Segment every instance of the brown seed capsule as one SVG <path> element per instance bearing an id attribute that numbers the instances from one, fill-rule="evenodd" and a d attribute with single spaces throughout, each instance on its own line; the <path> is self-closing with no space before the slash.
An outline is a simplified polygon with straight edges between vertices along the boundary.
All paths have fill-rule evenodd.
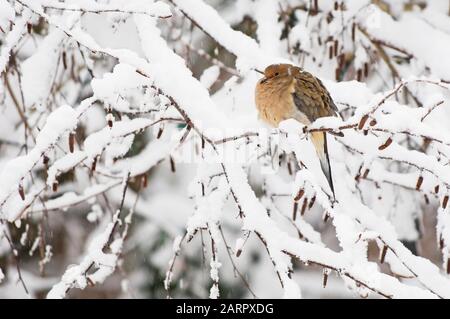
<path id="1" fill-rule="evenodd" d="M 339 9 L 339 5 L 337 1 L 335 1 L 334 4 L 334 10 L 338 11 L 337 10 Z"/>
<path id="2" fill-rule="evenodd" d="M 201 143 L 201 148 L 204 149 L 205 147 L 205 140 L 202 136 Z"/>
<path id="3" fill-rule="evenodd" d="M 293 173 L 292 166 L 290 161 L 287 162 L 287 167 L 289 175 L 291 175 L 292 177 Z"/>
<path id="4" fill-rule="evenodd" d="M 377 123 L 376 119 L 372 119 L 369 123 L 370 126 L 375 126 Z"/>
<path id="5" fill-rule="evenodd" d="M 70 133 L 69 136 L 69 149 L 70 153 L 73 153 L 74 151 L 75 135 L 74 133 Z"/>
<path id="6" fill-rule="evenodd" d="M 450 196 L 446 195 L 443 200 L 442 206 L 444 210 L 445 209 L 446 209 L 449 197 Z"/>
<path id="7" fill-rule="evenodd" d="M 439 246 L 441 250 L 444 248 L 444 241 L 442 235 L 440 235 L 439 238 Z"/>
<path id="8" fill-rule="evenodd" d="M 436 194 L 439 193 L 439 185 L 436 185 L 434 189 L 434 190 Z"/>
<path id="9" fill-rule="evenodd" d="M 356 26 L 356 25 L 353 21 L 351 31 L 351 37 L 353 42 L 355 42 Z"/>
<path id="10" fill-rule="evenodd" d="M 32 24 L 31 23 L 27 23 L 27 31 L 30 35 L 31 34 L 32 28 Z"/>
<path id="11" fill-rule="evenodd" d="M 97 158 L 96 156 L 93 160 L 91 167 L 91 171 L 94 172 L 96 170 Z"/>
<path id="12" fill-rule="evenodd" d="M 366 169 L 363 174 L 362 178 L 365 179 L 366 179 L 370 171 L 370 169 Z"/>
<path id="13" fill-rule="evenodd" d="M 387 252 L 388 246 L 386 245 L 384 245 L 380 255 L 380 263 L 383 264 L 385 260 L 385 257 Z"/>
<path id="14" fill-rule="evenodd" d="M 315 14 L 319 11 L 318 2 L 318 0 L 314 0 L 314 3 L 313 10 Z"/>
<path id="15" fill-rule="evenodd" d="M 369 67 L 368 63 L 366 63 L 368 62 L 364 63 L 364 77 L 366 78 L 368 77 Z"/>
<path id="16" fill-rule="evenodd" d="M 306 197 L 303 201 L 303 202 L 301 210 L 301 215 L 302 217 L 305 213 L 308 202 L 308 200 Z"/>
<path id="17" fill-rule="evenodd" d="M 188 237 L 187 242 L 187 243 L 191 242 L 193 238 L 194 238 L 198 231 L 198 229 L 195 229 L 193 233 Z"/>
<path id="18" fill-rule="evenodd" d="M 62 61 L 64 70 L 67 70 L 67 56 L 66 51 L 63 51 L 62 54 Z"/>
<path id="19" fill-rule="evenodd" d="M 450 258 L 448 258 L 447 261 L 447 265 L 446 270 L 447 274 L 450 274 Z"/>
<path id="20" fill-rule="evenodd" d="M 368 134 L 368 130 L 367 129 L 363 130 L 364 137 L 365 136 L 369 135 Z"/>
<path id="21" fill-rule="evenodd" d="M 19 185 L 18 190 L 20 196 L 22 200 L 25 200 L 25 195 L 23 187 L 20 183 Z"/>
<path id="22" fill-rule="evenodd" d="M 309 209 L 311 209 L 313 206 L 315 202 L 316 198 L 317 197 L 313 196 L 310 201 L 308 208 Z"/>
<path id="23" fill-rule="evenodd" d="M 171 155 L 170 158 L 170 164 L 171 172 L 174 173 L 176 172 L 175 162 L 174 161 Z"/>
<path id="24" fill-rule="evenodd" d="M 358 125 L 358 129 L 361 130 L 364 126 L 369 117 L 367 114 L 363 116 L 360 121 Z"/>
<path id="25" fill-rule="evenodd" d="M 337 39 L 334 41 L 334 56 L 338 56 L 339 43 Z"/>
<path id="26" fill-rule="evenodd" d="M 142 177 L 142 187 L 145 188 L 148 186 L 148 178 L 147 174 L 143 174 Z"/>
<path id="27" fill-rule="evenodd" d="M 429 205 L 428 204 L 430 203 L 427 195 L 425 193 L 424 196 L 425 204 Z"/>
<path id="28" fill-rule="evenodd" d="M 49 163 L 49 157 L 45 155 L 43 155 L 43 164 L 46 165 Z"/>
<path id="29" fill-rule="evenodd" d="M 329 24 L 333 21 L 334 17 L 331 11 L 330 11 L 327 16 L 326 19 L 327 23 Z"/>
<path id="30" fill-rule="evenodd" d="M 304 190 L 302 189 L 300 189 L 297 194 L 294 198 L 294 202 L 295 200 L 296 202 L 300 200 L 304 194 Z"/>
<path id="31" fill-rule="evenodd" d="M 361 82 L 362 78 L 362 71 L 363 70 L 359 69 L 357 71 L 357 81 L 360 82 Z"/>
<path id="32" fill-rule="evenodd" d="M 333 57 L 334 49 L 333 51 L 333 46 L 330 46 L 329 49 L 329 59 L 331 60 Z"/>
<path id="33" fill-rule="evenodd" d="M 380 145 L 378 148 L 379 150 L 383 150 L 390 146 L 392 142 L 392 138 L 390 137 L 389 137 L 384 144 Z"/>
<path id="34" fill-rule="evenodd" d="M 298 202 L 294 201 L 293 210 L 293 214 L 292 218 L 295 222 L 297 216 L 298 206 Z"/>
<path id="35" fill-rule="evenodd" d="M 57 192 L 58 188 L 58 181 L 54 181 L 52 184 L 52 190 L 53 192 Z"/>
<path id="36" fill-rule="evenodd" d="M 110 116 L 107 121 L 107 124 L 109 128 L 112 128 L 113 124 L 113 121 Z"/>
<path id="37" fill-rule="evenodd" d="M 326 270 L 324 270 L 323 275 L 323 288 L 325 288 L 327 284 L 328 278 L 328 271 Z"/>
<path id="38" fill-rule="evenodd" d="M 164 130 L 162 126 L 161 126 L 158 131 L 157 136 L 157 137 L 155 138 L 160 139 L 161 135 L 162 137 L 163 130 Z"/>
<path id="39" fill-rule="evenodd" d="M 423 178 L 424 177 L 420 176 L 419 177 L 416 184 L 416 190 L 419 190 L 423 182 Z"/>

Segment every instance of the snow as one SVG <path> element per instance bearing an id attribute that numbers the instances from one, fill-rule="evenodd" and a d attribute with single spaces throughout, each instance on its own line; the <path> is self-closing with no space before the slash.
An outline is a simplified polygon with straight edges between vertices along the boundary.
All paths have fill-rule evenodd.
<path id="1" fill-rule="evenodd" d="M 385 12 L 380 11 L 376 13 L 379 19 L 379 23 L 384 28 L 371 28 L 370 32 L 375 38 L 384 40 L 390 43 L 394 43 L 412 54 L 427 65 L 435 75 L 447 80 L 450 73 L 450 65 L 441 63 L 450 53 L 450 35 L 432 27 L 424 21 L 418 18 L 414 13 L 404 14 L 400 20 L 396 21 Z M 414 33 L 415 37 L 407 36 Z M 389 32 L 384 32 L 384 30 L 389 30 Z M 433 50 L 428 49 L 433 47 Z"/>
<path id="2" fill-rule="evenodd" d="M 145 14 L 158 17 L 170 17 L 171 13 L 168 5 L 160 1 L 154 2 L 150 2 L 142 0 L 130 0 L 125 3 L 120 0 L 111 1 L 109 4 L 105 4 L 83 0 L 72 0 L 71 3 L 63 4 L 61 2 L 53 0 L 40 0 L 37 5 L 33 3 L 33 6 L 39 5 L 43 7 L 54 8 L 68 10 L 75 10 L 87 12 L 115 12 L 136 13 Z"/>
<path id="3" fill-rule="evenodd" d="M 61 51 L 62 43 L 65 37 L 63 32 L 56 29 L 51 32 L 39 46 L 35 53 L 23 62 L 22 67 L 22 87 L 24 94 L 25 104 L 28 108 L 34 105 L 38 108 L 42 108 L 45 106 L 39 106 L 45 102 L 50 93 L 53 83 L 53 79 L 55 75 L 57 66 L 54 62 L 58 60 Z"/>
<path id="4" fill-rule="evenodd" d="M 11 52 L 17 45 L 20 40 L 26 32 L 27 22 L 31 18 L 31 14 L 29 10 L 24 10 L 23 14 L 20 18 L 16 20 L 12 31 L 8 33 L 5 40 L 0 52 L 0 73 L 3 73 L 9 61 Z M 6 7 L 5 13 L 8 14 L 9 11 Z M 3 10 L 5 7 L 3 4 Z"/>
<path id="5" fill-rule="evenodd" d="M 0 87 L 1 116 L 0 197 L 1 218 L 0 258 L 23 251 L 10 249 L 3 226 L 15 227 L 13 239 L 54 279 L 43 284 L 50 298 L 65 298 L 71 289 L 87 289 L 94 284 L 101 291 L 107 290 L 106 279 L 124 284 L 117 297 L 142 297 L 147 286 L 159 297 L 226 297 L 246 291 L 237 297 L 274 297 L 295 298 L 324 296 L 321 275 L 330 276 L 331 286 L 326 288 L 331 297 L 450 298 L 450 282 L 445 274 L 449 257 L 450 227 L 448 196 L 450 192 L 449 84 L 449 20 L 442 3 L 406 11 L 402 4 L 387 0 L 384 13 L 377 4 L 348 0 L 344 11 L 334 10 L 333 2 L 319 2 L 319 12 L 312 14 L 304 8 L 270 0 L 215 3 L 201 0 L 143 1 L 87 1 L 23 0 L 24 7 L 0 0 L 0 70 L 10 82 Z M 254 100 L 255 83 L 262 77 L 256 71 L 278 61 L 300 65 L 323 80 L 342 116 L 321 118 L 306 127 L 293 119 L 284 120 L 277 128 L 269 128 L 260 122 Z M 309 132 L 326 130 L 335 192 L 335 199 L 321 168 Z M 18 295 L 11 264 L 0 269 L 0 295 Z M 37 232 L 50 231 L 58 238 L 42 238 L 34 233 L 32 221 L 48 227 Z M 71 243 L 62 264 L 59 249 L 51 248 L 58 241 Z M 130 259 L 129 252 L 136 255 L 136 268 L 126 274 L 121 266 Z M 156 282 L 147 269 L 167 274 L 164 282 Z M 405 240 L 432 249 L 425 254 L 422 248 L 413 253 Z M 385 250 L 384 265 L 372 258 Z M 14 55 L 17 68 L 7 68 L 10 57 Z M 443 262 L 436 265 L 434 256 L 441 254 Z"/>
<path id="6" fill-rule="evenodd" d="M 3 168 L 0 177 L 4 181 L 0 187 L 0 201 L 3 205 L 10 195 L 12 191 L 16 190 L 18 185 L 32 169 L 40 159 L 42 155 L 60 139 L 62 135 L 72 131 L 75 129 L 78 121 L 76 111 L 71 107 L 67 105 L 63 105 L 49 115 L 44 126 L 41 130 L 36 138 L 36 145 L 28 154 L 9 161 Z"/>
<path id="7" fill-rule="evenodd" d="M 204 70 L 200 78 L 200 82 L 204 85 L 204 87 L 209 89 L 217 80 L 219 76 L 220 72 L 220 67 L 214 65 Z"/>

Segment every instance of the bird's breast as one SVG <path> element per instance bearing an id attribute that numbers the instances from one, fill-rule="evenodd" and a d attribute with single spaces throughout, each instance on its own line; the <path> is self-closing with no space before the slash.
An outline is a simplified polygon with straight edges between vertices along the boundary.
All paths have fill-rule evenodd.
<path id="1" fill-rule="evenodd" d="M 292 94 L 295 89 L 293 80 L 289 82 L 279 83 L 258 83 L 256 88 L 255 97 L 255 102 L 261 119 L 272 126 L 277 127 L 280 122 L 287 119 L 294 118 L 303 123 L 306 118 L 304 115 L 300 114 L 294 103 Z"/>

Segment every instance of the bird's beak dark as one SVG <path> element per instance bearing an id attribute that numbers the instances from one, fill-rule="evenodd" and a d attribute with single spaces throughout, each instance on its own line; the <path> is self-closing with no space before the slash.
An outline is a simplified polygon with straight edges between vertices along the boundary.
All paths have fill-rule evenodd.
<path id="1" fill-rule="evenodd" d="M 259 83 L 262 84 L 264 83 L 269 79 L 265 77 L 261 79 Z M 265 76 L 264 72 L 261 71 L 257 69 L 253 69 L 254 71 L 263 75 L 264 76 Z"/>

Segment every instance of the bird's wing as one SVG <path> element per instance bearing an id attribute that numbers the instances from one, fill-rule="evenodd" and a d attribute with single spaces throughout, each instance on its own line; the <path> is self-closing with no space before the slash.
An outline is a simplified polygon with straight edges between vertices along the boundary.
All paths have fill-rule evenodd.
<path id="1" fill-rule="evenodd" d="M 329 93 L 320 80 L 318 79 L 308 72 L 303 71 L 296 74 L 295 79 L 295 90 L 293 94 L 293 99 L 296 106 L 299 110 L 306 115 L 308 119 L 312 122 L 318 118 L 329 116 L 337 116 L 337 109 Z"/>

